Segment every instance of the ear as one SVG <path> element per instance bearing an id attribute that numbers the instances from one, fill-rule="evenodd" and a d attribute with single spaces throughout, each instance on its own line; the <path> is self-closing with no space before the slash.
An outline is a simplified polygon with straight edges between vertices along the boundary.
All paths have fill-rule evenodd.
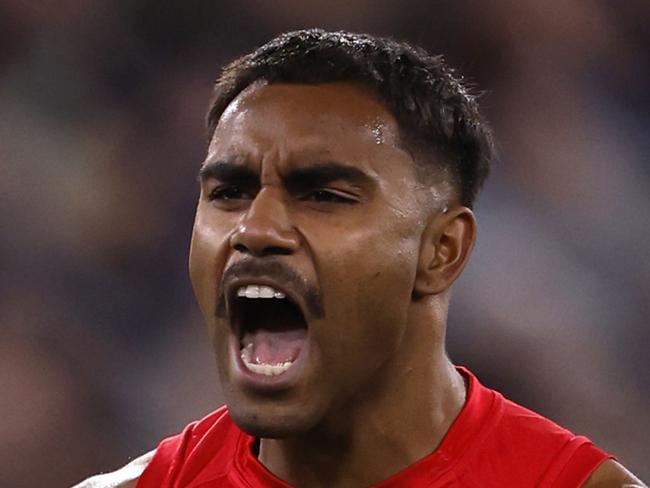
<path id="1" fill-rule="evenodd" d="M 439 212 L 433 215 L 423 233 L 418 264 L 414 286 L 414 297 L 439 294 L 448 289 L 461 273 L 467 263 L 476 239 L 476 222 L 473 212 L 468 208 L 460 206 L 444 212 Z"/>

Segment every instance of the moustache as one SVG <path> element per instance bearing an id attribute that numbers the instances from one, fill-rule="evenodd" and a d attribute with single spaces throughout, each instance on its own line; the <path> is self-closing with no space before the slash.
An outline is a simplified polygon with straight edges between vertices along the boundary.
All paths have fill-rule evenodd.
<path id="1" fill-rule="evenodd" d="M 325 314 L 323 305 L 322 296 L 318 287 L 305 278 L 278 258 L 268 257 L 261 260 L 252 258 L 239 261 L 228 268 L 222 276 L 216 308 L 216 315 L 220 318 L 226 318 L 227 312 L 225 290 L 225 284 L 239 276 L 256 277 L 271 277 L 296 293 L 304 299 L 310 318 L 323 318 Z"/>

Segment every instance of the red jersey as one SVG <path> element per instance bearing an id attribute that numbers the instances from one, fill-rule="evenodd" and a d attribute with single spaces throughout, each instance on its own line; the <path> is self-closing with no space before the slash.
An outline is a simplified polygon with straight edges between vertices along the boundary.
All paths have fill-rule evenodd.
<path id="1" fill-rule="evenodd" d="M 436 450 L 431 454 L 383 481 L 373 485 L 374 488 L 407 487 L 447 488 L 456 487 L 489 488 L 519 487 L 540 487 L 569 488 L 580 487 L 601 462 L 611 457 L 583 436 L 577 436 L 547 419 L 504 398 L 501 394 L 484 386 L 466 369 L 459 368 L 469 384 L 466 403 Z M 276 477 L 259 462 L 252 449 L 256 439 L 243 432 L 234 423 L 224 406 L 203 419 L 188 425 L 180 434 L 163 440 L 139 480 L 136 488 L 163 488 L 256 487 L 290 488 L 289 484 Z"/>

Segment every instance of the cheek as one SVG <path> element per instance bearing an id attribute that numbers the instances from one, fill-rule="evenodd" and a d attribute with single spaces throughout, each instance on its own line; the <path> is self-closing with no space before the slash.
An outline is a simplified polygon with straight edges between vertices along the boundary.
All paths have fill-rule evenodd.
<path id="1" fill-rule="evenodd" d="M 415 277 L 419 244 L 417 236 L 404 232 L 397 226 L 385 226 L 370 231 L 349 233 L 328 255 L 322 269 L 323 285 L 327 313 L 331 315 L 330 327 L 336 330 L 335 336 L 326 347 L 332 347 L 328 354 L 336 354 L 345 364 L 354 363 L 364 368 L 374 368 L 398 348 L 406 327 L 407 316 Z"/>
<path id="2" fill-rule="evenodd" d="M 191 241 L 189 260 L 189 273 L 195 295 L 200 308 L 208 324 L 214 318 L 214 314 L 221 276 L 225 265 L 228 249 L 229 236 L 228 232 L 206 219 L 201 211 L 197 210 Z"/>
<path id="3" fill-rule="evenodd" d="M 404 307 L 408 305 L 415 277 L 419 252 L 420 236 L 417 230 L 417 223 L 411 223 L 400 217 L 393 219 L 372 219 L 380 224 L 354 226 L 352 231 L 343 228 L 341 232 L 331 229 L 327 238 L 320 239 L 322 243 L 329 242 L 326 249 L 314 253 L 325 257 L 319 259 L 322 275 L 332 282 L 333 288 L 346 289 L 345 293 L 353 298 L 370 304 L 375 303 L 380 305 L 388 299 L 403 303 Z M 386 305 L 379 308 L 391 308 Z"/>

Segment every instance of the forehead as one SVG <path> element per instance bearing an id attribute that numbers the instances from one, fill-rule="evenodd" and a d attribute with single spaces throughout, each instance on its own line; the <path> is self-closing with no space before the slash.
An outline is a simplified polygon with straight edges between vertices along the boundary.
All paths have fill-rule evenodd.
<path id="1" fill-rule="evenodd" d="M 341 82 L 313 85 L 291 84 L 268 84 L 259 82 L 250 86 L 235 98 L 221 116 L 208 151 L 208 158 L 246 154 L 254 158 L 270 151 L 286 158 L 306 154 L 323 153 L 323 156 L 351 159 L 357 162 L 379 158 L 403 158 L 408 155 L 399 147 L 399 129 L 394 117 L 378 98 L 367 89 L 353 83 Z"/>

